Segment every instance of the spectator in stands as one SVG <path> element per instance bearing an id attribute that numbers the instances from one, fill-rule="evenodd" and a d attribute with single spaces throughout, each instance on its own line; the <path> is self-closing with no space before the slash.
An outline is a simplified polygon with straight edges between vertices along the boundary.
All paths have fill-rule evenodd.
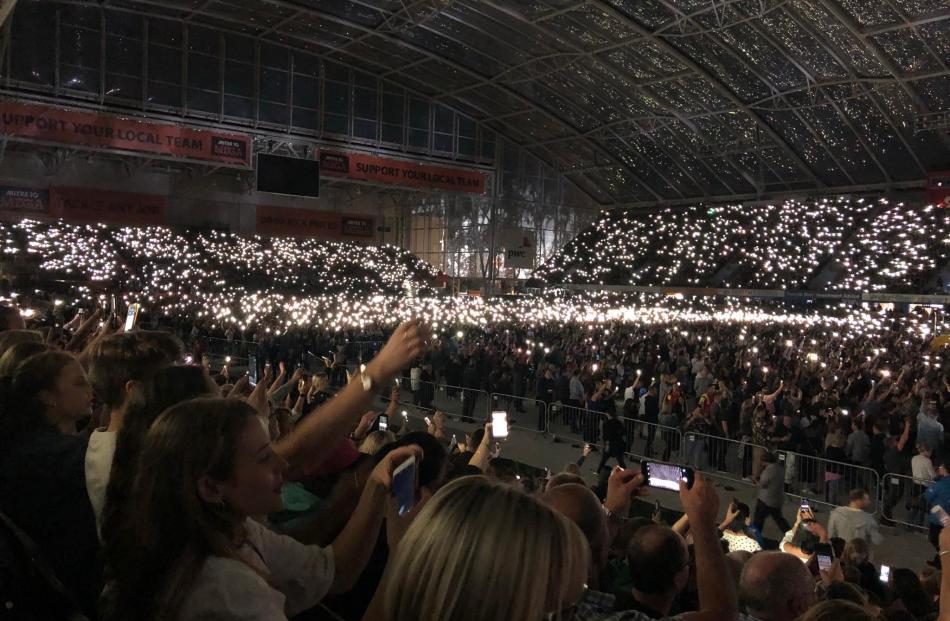
<path id="1" fill-rule="evenodd" d="M 866 509 L 870 506 L 870 498 L 866 489 L 856 488 L 849 493 L 849 505 L 842 507 L 838 507 L 832 511 L 829 520 L 828 531 L 829 537 L 840 537 L 846 541 L 861 538 L 873 545 L 879 545 L 883 539 L 877 523 L 871 514 L 867 513 Z"/>
<path id="2" fill-rule="evenodd" d="M 583 584 L 588 574 L 590 554 L 582 533 L 576 525 L 535 499 L 513 487 L 491 482 L 482 477 L 463 477 L 447 485 L 429 501 L 406 532 L 365 618 L 395 621 L 441 618 L 465 621 L 496 619 L 531 621 L 572 609 L 583 595 Z"/>
<path id="3" fill-rule="evenodd" d="M 151 619 L 165 617 L 184 619 L 245 617 L 281 619 L 315 605 L 328 591 L 349 589 L 364 568 L 372 548 L 364 543 L 376 538 L 383 517 L 378 504 L 385 500 L 394 467 L 411 455 L 422 458 L 418 448 L 408 447 L 393 452 L 374 469 L 354 515 L 329 549 L 307 546 L 270 531 L 248 517 L 281 510 L 280 492 L 285 461 L 274 451 L 253 407 L 239 400 L 203 399 L 182 402 L 166 411 L 148 430 L 138 462 L 127 511 L 105 551 L 114 580 L 106 594 L 109 619 Z"/>
<path id="4" fill-rule="evenodd" d="M 944 428 L 942 423 L 937 419 L 938 413 L 936 402 L 931 400 L 923 402 L 921 407 L 922 411 L 917 416 L 917 442 L 926 445 L 932 449 L 935 453 L 939 454 L 944 441 Z"/>
<path id="5" fill-rule="evenodd" d="M 870 466 L 870 440 L 864 430 L 864 421 L 858 417 L 854 417 L 851 422 L 851 432 L 847 439 L 845 451 L 851 463 L 862 466 Z"/>
<path id="6" fill-rule="evenodd" d="M 761 621 L 794 621 L 809 610 L 816 602 L 814 581 L 809 571 L 795 556 L 779 552 L 763 552 L 754 555 L 744 568 L 741 578 L 739 590 L 740 601 L 750 616 Z"/>
<path id="7" fill-rule="evenodd" d="M 574 483 L 560 484 L 553 479 L 541 497 L 543 502 L 578 526 L 587 540 L 591 554 L 591 564 L 587 577 L 587 586 L 593 589 L 599 589 L 600 581 L 600 574 L 606 566 L 609 541 L 605 513 L 600 501 L 586 485 Z"/>
<path id="8" fill-rule="evenodd" d="M 924 496 L 926 490 L 936 477 L 936 472 L 931 458 L 932 450 L 926 444 L 918 443 L 917 448 L 917 454 L 911 459 L 911 467 L 913 479 L 911 498 L 911 509 L 909 520 L 912 524 L 919 525 L 923 523 L 927 508 Z"/>
<path id="9" fill-rule="evenodd" d="M 762 533 L 766 518 L 771 517 L 782 532 L 788 531 L 791 527 L 782 514 L 782 508 L 784 504 L 784 478 L 785 474 L 783 466 L 774 453 L 765 452 L 762 457 L 762 461 L 766 466 L 761 475 L 758 485 L 757 500 L 752 525 L 758 532 Z"/>
<path id="10" fill-rule="evenodd" d="M 138 383 L 145 381 L 161 369 L 172 364 L 181 354 L 180 344 L 177 352 L 171 352 L 158 344 L 158 340 L 139 332 L 111 335 L 96 341 L 87 353 L 90 383 L 103 410 L 100 416 L 102 426 L 91 433 L 85 460 L 86 485 L 96 517 L 97 524 L 101 524 L 107 489 L 112 468 L 117 435 L 121 429 L 132 392 Z M 136 430 L 142 436 L 147 427 Z M 160 410 L 154 413 L 152 420 L 159 414 Z"/>
<path id="11" fill-rule="evenodd" d="M 652 619 L 661 619 L 669 616 L 676 597 L 686 588 L 690 577 L 689 554 L 683 538 L 668 526 L 655 524 L 641 528 L 633 535 L 627 549 L 627 561 L 633 581 L 632 598 L 628 598 L 623 602 L 627 610 L 635 610 Z"/>
<path id="12" fill-rule="evenodd" d="M 383 446 L 396 441 L 397 437 L 393 432 L 386 430 L 376 430 L 368 434 L 359 444 L 359 451 L 364 454 L 373 455 L 377 453 Z"/>
<path id="13" fill-rule="evenodd" d="M 725 517 L 719 528 L 722 533 L 722 538 L 728 545 L 728 552 L 746 551 L 754 553 L 762 549 L 760 543 L 748 534 L 747 530 L 751 524 L 751 515 L 748 505 L 734 500 L 727 509 Z"/>
<path id="14" fill-rule="evenodd" d="M 93 393 L 82 367 L 72 355 L 58 351 L 46 351 L 32 356 L 23 361 L 3 387 L 0 404 L 4 432 L 0 440 L 0 506 L 10 519 L 29 535 L 86 614 L 93 616 L 101 586 L 101 572 L 98 557 L 99 548 L 94 514 L 87 494 L 83 465 L 88 439 L 77 433 L 77 423 L 90 414 Z"/>
<path id="15" fill-rule="evenodd" d="M 875 621 L 878 617 L 870 613 L 867 608 L 857 603 L 840 599 L 832 599 L 827 601 L 821 602 L 811 608 L 799 618 L 799 621 Z"/>
<path id="16" fill-rule="evenodd" d="M 26 326 L 24 319 L 19 310 L 15 307 L 4 305 L 0 305 L 0 332 L 15 330 L 24 330 Z"/>
<path id="17" fill-rule="evenodd" d="M 628 448 L 627 443 L 625 429 L 623 423 L 621 422 L 615 409 L 609 412 L 606 416 L 603 425 L 604 440 L 605 446 L 597 470 L 598 472 L 605 467 L 608 460 L 612 457 L 615 459 L 621 468 L 626 468 L 625 455 Z"/>
<path id="18" fill-rule="evenodd" d="M 30 356 L 50 350 L 50 346 L 42 342 L 36 341 L 26 341 L 14 345 L 5 351 L 0 358 L 0 378 L 11 378 L 14 374 L 18 365 Z"/>
<path id="19" fill-rule="evenodd" d="M 172 366 L 159 370 L 147 379 L 135 382 L 128 399 L 123 408 L 123 422 L 114 439 L 114 453 L 110 455 L 111 470 L 104 471 L 105 476 L 103 497 L 99 500 L 101 508 L 96 516 L 102 540 L 108 543 L 111 535 L 118 530 L 122 513 L 125 508 L 132 486 L 136 463 L 148 430 L 161 413 L 178 403 L 200 397 L 218 396 L 220 391 L 201 366 Z M 89 483 L 89 454 L 87 451 L 86 462 L 87 486 Z M 90 498 L 95 509 L 97 505 L 90 492 Z"/>
<path id="20" fill-rule="evenodd" d="M 936 549 L 940 549 L 938 538 L 944 527 L 938 515 L 933 513 L 933 509 L 939 505 L 945 512 L 950 513 L 950 472 L 948 472 L 947 462 L 945 458 L 938 461 L 936 472 L 936 480 L 927 489 L 925 493 L 925 499 L 927 503 L 928 514 L 929 540 Z"/>

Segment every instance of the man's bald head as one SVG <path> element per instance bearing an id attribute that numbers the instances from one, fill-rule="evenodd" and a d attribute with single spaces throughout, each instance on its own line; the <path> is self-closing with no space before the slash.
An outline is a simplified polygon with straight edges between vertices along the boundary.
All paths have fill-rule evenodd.
<path id="1" fill-rule="evenodd" d="M 542 496 L 541 500 L 576 524 L 584 534 L 590 545 L 595 571 L 599 572 L 607 562 L 607 529 L 604 511 L 599 501 L 594 493 L 584 485 L 573 483 L 568 483 L 548 488 Z"/>
<path id="2" fill-rule="evenodd" d="M 765 621 L 793 621 L 810 608 L 815 602 L 815 585 L 813 577 L 799 558 L 793 555 L 780 552 L 763 552 L 754 555 L 746 564 L 741 576 L 740 585 L 740 603 L 745 606 L 749 614 Z"/>
<path id="3" fill-rule="evenodd" d="M 689 553 L 684 539 L 669 527 L 664 525 L 651 524 L 638 529 L 631 539 L 627 549 L 627 558 L 633 580 L 633 587 L 638 591 L 652 595 L 659 595 L 679 592 L 686 586 L 689 575 Z"/>

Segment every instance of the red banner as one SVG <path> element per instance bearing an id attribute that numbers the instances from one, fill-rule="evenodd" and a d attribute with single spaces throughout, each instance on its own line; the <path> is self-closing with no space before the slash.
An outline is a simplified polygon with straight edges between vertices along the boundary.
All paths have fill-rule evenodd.
<path id="1" fill-rule="evenodd" d="M 257 207 L 257 233 L 263 235 L 316 237 L 326 239 L 337 240 L 357 237 L 364 238 L 371 238 L 375 236 L 374 221 L 372 217 L 272 206 L 261 205 Z"/>
<path id="2" fill-rule="evenodd" d="M 112 149 L 171 156 L 187 159 L 250 167 L 251 141 L 249 136 L 205 130 L 72 110 L 34 104 L 0 101 L 0 134 L 46 142 L 84 146 L 101 149 Z"/>
<path id="3" fill-rule="evenodd" d="M 336 239 L 340 238 L 340 214 L 301 209 L 266 206 L 257 206 L 257 233 L 264 235 L 276 235 L 318 237 L 323 238 Z"/>
<path id="4" fill-rule="evenodd" d="M 161 196 L 134 193 L 116 192 L 94 189 L 64 187 L 50 189 L 51 215 L 68 221 L 99 222 L 110 224 L 141 226 L 165 224 L 166 198 Z"/>
<path id="5" fill-rule="evenodd" d="M 378 157 L 356 153 L 345 153 L 322 151 L 320 155 L 321 172 L 331 176 L 341 176 L 353 179 L 370 181 L 407 187 L 439 189 L 480 194 L 485 191 L 485 174 L 478 171 L 445 167 L 415 162 Z"/>

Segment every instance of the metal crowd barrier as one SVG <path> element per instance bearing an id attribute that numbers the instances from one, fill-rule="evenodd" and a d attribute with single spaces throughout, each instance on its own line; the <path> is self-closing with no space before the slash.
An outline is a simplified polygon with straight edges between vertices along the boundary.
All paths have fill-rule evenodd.
<path id="1" fill-rule="evenodd" d="M 884 473 L 881 478 L 881 492 L 880 501 L 882 518 L 912 528 L 925 530 L 929 528 L 928 519 L 928 505 L 923 496 L 926 489 L 933 481 L 922 483 L 910 476 L 901 474 Z"/>
<path id="2" fill-rule="evenodd" d="M 620 419 L 627 430 L 628 454 L 638 457 L 674 463 L 683 461 L 684 451 L 683 434 L 679 428 L 666 426 L 637 419 L 632 419 L 621 417 Z"/>
<path id="3" fill-rule="evenodd" d="M 375 353 L 382 349 L 382 348 L 386 341 L 376 340 L 372 340 L 368 341 L 348 341 L 347 346 L 355 348 L 358 363 L 364 363 L 369 361 Z"/>
<path id="4" fill-rule="evenodd" d="M 467 423 L 483 423 L 489 416 L 491 401 L 490 395 L 485 391 L 448 385 L 440 385 L 430 382 L 403 377 L 398 379 L 400 394 L 400 401 L 426 409 L 441 410 L 449 416 Z"/>
<path id="5" fill-rule="evenodd" d="M 232 340 L 216 337 L 209 337 L 207 340 L 208 348 L 206 353 L 214 355 L 224 356 L 241 357 L 246 358 L 250 354 L 258 355 L 259 351 L 259 343 L 254 341 Z"/>
<path id="6" fill-rule="evenodd" d="M 881 483 L 878 473 L 870 468 L 818 457 L 786 452 L 779 454 L 780 460 L 785 454 L 786 492 L 791 496 L 808 498 L 812 503 L 834 506 L 846 506 L 849 501 L 848 495 L 852 489 L 862 488 L 867 490 L 874 506 L 867 508 L 870 513 L 878 513 L 881 507 L 879 502 Z"/>
<path id="7" fill-rule="evenodd" d="M 491 393 L 490 398 L 491 411 L 502 410 L 507 412 L 510 428 L 540 433 L 548 433 L 548 408 L 546 403 L 541 400 L 500 393 Z"/>
<path id="8" fill-rule="evenodd" d="M 865 467 L 787 451 L 773 450 L 741 440 L 686 431 L 683 435 L 684 448 L 682 465 L 707 470 L 721 477 L 738 481 L 750 482 L 759 476 L 765 465 L 761 457 L 769 450 L 777 454 L 785 469 L 785 493 L 794 499 L 807 498 L 812 504 L 834 506 L 847 506 L 849 492 L 855 488 L 866 488 L 874 504 L 870 512 L 878 513 L 881 482 L 877 472 Z"/>
<path id="9" fill-rule="evenodd" d="M 553 401 L 548 408 L 548 431 L 555 435 L 591 444 L 599 444 L 600 440 L 602 413 Z"/>
<path id="10" fill-rule="evenodd" d="M 479 424 L 487 420 L 492 409 L 505 409 L 514 430 L 553 434 L 568 439 L 600 446 L 603 441 L 602 422 L 607 419 L 603 413 L 555 402 L 549 404 L 537 399 L 415 380 L 399 378 L 400 403 L 426 416 L 439 409 L 451 418 L 464 423 Z M 768 448 L 751 443 L 748 439 L 735 439 L 686 431 L 640 420 L 620 417 L 626 431 L 627 455 L 636 458 L 651 458 L 704 470 L 726 479 L 748 483 L 760 475 L 765 466 L 762 458 Z M 913 490 L 913 481 L 904 475 L 885 475 L 899 481 L 891 491 L 873 469 L 793 452 L 773 451 L 785 465 L 785 494 L 795 500 L 805 498 L 814 505 L 847 506 L 849 491 L 859 487 L 867 489 L 874 505 L 868 510 L 879 514 L 883 507 L 902 508 Z M 897 512 L 895 521 L 914 526 L 912 515 Z"/>

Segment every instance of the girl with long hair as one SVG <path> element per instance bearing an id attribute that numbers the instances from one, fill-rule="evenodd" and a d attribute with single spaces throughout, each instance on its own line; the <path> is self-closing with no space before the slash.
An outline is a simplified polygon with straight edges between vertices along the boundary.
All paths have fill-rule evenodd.
<path id="1" fill-rule="evenodd" d="M 4 431 L 0 436 L 0 509 L 36 543 L 45 559 L 87 615 L 93 614 L 101 585 L 101 575 L 94 515 L 87 494 L 84 473 L 84 459 L 88 438 L 77 434 L 77 424 L 90 414 L 93 393 L 84 371 L 73 355 L 52 349 L 30 356 L 18 364 L 9 376 L 0 380 L 0 417 Z"/>
<path id="2" fill-rule="evenodd" d="M 422 456 L 417 447 L 408 447 L 392 452 L 373 469 L 356 510 L 343 531 L 328 548 L 306 545 L 271 531 L 249 517 L 281 511 L 282 473 L 288 464 L 275 452 L 253 406 L 235 399 L 198 398 L 174 405 L 159 416 L 146 433 L 120 522 L 106 540 L 106 558 L 113 580 L 107 587 L 104 600 L 107 618 L 116 620 L 195 619 L 285 619 L 315 605 L 330 591 L 341 592 L 350 588 L 365 567 L 371 548 L 364 543 L 376 539 L 384 515 L 379 509 L 387 498 L 393 467 L 411 455 Z"/>

